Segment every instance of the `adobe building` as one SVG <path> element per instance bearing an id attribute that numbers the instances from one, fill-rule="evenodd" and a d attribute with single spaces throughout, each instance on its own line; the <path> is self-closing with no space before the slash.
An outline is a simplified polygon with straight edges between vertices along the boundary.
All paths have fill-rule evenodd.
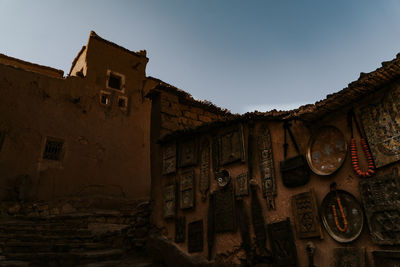
<path id="1" fill-rule="evenodd" d="M 365 74 L 340 92 L 330 95 L 324 100 L 289 111 L 252 112 L 241 115 L 233 114 L 206 101 L 195 100 L 188 93 L 158 79 L 146 76 L 146 51 L 133 52 L 108 41 L 91 32 L 87 43 L 74 60 L 69 74 L 64 78 L 62 71 L 0 55 L 0 195 L 2 199 L 0 225 L 0 260 L 24 260 L 38 266 L 52 262 L 57 266 L 74 266 L 78 263 L 89 262 L 94 247 L 99 261 L 129 255 L 131 249 L 143 249 L 146 243 L 151 255 L 169 266 L 255 265 L 280 266 L 396 266 L 400 257 L 400 183 L 398 175 L 399 145 L 400 56 L 370 73 Z M 54 233 L 48 226 L 69 230 L 45 239 L 42 232 Z M 34 225 L 37 242 L 26 241 L 30 223 Z M 81 238 L 82 233 L 89 234 L 90 243 Z M 51 242 L 56 237 L 62 244 Z"/>

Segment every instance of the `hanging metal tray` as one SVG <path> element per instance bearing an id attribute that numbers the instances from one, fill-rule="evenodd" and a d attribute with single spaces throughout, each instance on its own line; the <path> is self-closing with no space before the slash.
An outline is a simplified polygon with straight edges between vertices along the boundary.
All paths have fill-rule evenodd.
<path id="1" fill-rule="evenodd" d="M 323 200 L 321 206 L 321 215 L 323 224 L 329 235 L 335 240 L 340 243 L 346 243 L 350 242 L 354 240 L 361 234 L 364 223 L 364 217 L 363 212 L 361 206 L 355 197 L 351 194 L 345 191 L 341 190 L 336 190 L 328 193 Z M 343 221 L 337 202 L 337 197 L 339 197 L 343 208 L 343 211 L 347 219 L 348 224 L 348 228 L 345 232 L 341 232 L 336 225 L 334 217 L 332 205 L 335 205 L 340 226 L 343 226 Z"/>
<path id="2" fill-rule="evenodd" d="M 324 126 L 317 131 L 315 135 L 311 137 L 308 145 L 306 157 L 309 165 L 312 171 L 317 174 L 322 176 L 331 175 L 340 168 L 345 160 L 347 152 L 347 143 L 343 134 L 339 129 L 333 126 Z"/>

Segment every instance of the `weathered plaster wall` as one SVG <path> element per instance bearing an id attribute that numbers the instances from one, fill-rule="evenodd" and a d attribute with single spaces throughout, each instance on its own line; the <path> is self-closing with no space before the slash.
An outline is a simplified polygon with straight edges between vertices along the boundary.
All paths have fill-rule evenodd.
<path id="1" fill-rule="evenodd" d="M 0 65 L 0 130 L 6 133 L 4 143 L 0 153 L 1 197 L 21 194 L 20 198 L 32 197 L 42 199 L 49 199 L 69 196 L 91 187 L 101 188 L 102 194 L 122 195 L 128 198 L 148 198 L 150 194 L 150 118 L 151 104 L 149 100 L 144 98 L 142 92 L 145 75 L 145 67 L 148 60 L 145 56 L 127 52 L 100 39 L 90 36 L 87 55 L 88 72 L 86 78 L 70 77 L 64 79 L 51 77 L 7 66 Z M 100 105 L 100 90 L 106 90 L 106 74 L 109 69 L 125 75 L 125 93 L 111 90 L 111 102 L 109 106 Z M 63 159 L 59 162 L 41 159 L 46 137 L 52 137 L 64 140 L 65 153 Z M 117 106 L 117 98 L 120 94 L 128 97 L 128 108 L 125 112 Z"/>
<path id="2" fill-rule="evenodd" d="M 282 122 L 276 121 L 266 121 L 271 133 L 275 174 L 277 185 L 276 210 L 267 211 L 266 202 L 262 195 L 261 187 L 257 192 L 263 206 L 263 214 L 266 224 L 283 220 L 289 217 L 291 222 L 297 248 L 299 266 L 305 267 L 309 265 L 306 250 L 307 241 L 313 241 L 317 248 L 314 259 L 316 266 L 334 266 L 333 248 L 340 247 L 366 247 L 369 262 L 372 266 L 371 251 L 382 249 L 396 249 L 396 247 L 380 247 L 372 243 L 366 221 L 362 232 L 359 238 L 348 244 L 341 244 L 332 239 L 323 227 L 323 239 L 299 239 L 294 227 L 294 219 L 291 204 L 291 197 L 296 194 L 308 191 L 312 188 L 315 192 L 318 205 L 321 205 L 322 200 L 330 190 L 330 184 L 336 181 L 338 189 L 342 189 L 351 193 L 361 202 L 359 190 L 359 184 L 360 178 L 354 172 L 351 165 L 350 151 L 348 151 L 344 164 L 338 171 L 329 176 L 321 176 L 311 173 L 311 179 L 306 185 L 295 188 L 288 188 L 283 185 L 278 163 L 284 159 L 283 153 L 284 135 Z M 350 107 L 336 111 L 316 121 L 305 123 L 298 121 L 293 123 L 292 129 L 301 150 L 305 155 L 309 139 L 320 126 L 333 125 L 343 132 L 349 144 L 351 137 L 347 122 L 347 112 Z M 155 180 L 158 184 L 152 186 L 158 190 L 153 194 L 154 202 L 153 223 L 164 230 L 164 234 L 173 242 L 175 235 L 175 228 L 174 219 L 163 219 L 163 194 L 162 189 L 165 185 L 175 182 L 179 184 L 179 175 L 190 166 L 184 169 L 178 169 L 176 174 L 161 176 L 161 171 L 157 171 L 160 176 Z M 201 195 L 199 191 L 199 163 L 194 167 L 196 175 L 195 182 L 195 208 L 191 210 L 179 210 L 179 196 L 177 196 L 177 216 L 186 216 L 186 242 L 178 245 L 187 252 L 187 223 L 202 219 L 204 226 L 204 247 L 203 252 L 193 253 L 207 258 L 207 214 L 209 199 L 205 202 L 201 202 Z M 240 258 L 244 258 L 244 251 L 236 250 L 241 244 L 241 239 L 239 230 L 235 233 L 216 234 L 213 257 L 219 254 L 232 255 L 234 250 L 239 253 L 229 258 L 238 264 Z M 232 178 L 248 170 L 247 163 L 238 162 L 225 167 L 230 173 Z M 398 82 L 384 88 L 375 94 L 365 98 L 354 104 L 355 109 L 380 96 L 384 90 L 400 86 Z M 214 128 L 207 134 L 201 134 L 193 135 L 198 145 L 203 138 L 211 140 L 214 135 L 212 131 L 222 132 L 223 128 L 219 129 Z M 261 186 L 259 162 L 256 154 L 253 164 L 253 176 Z M 398 163 L 378 169 L 377 175 L 390 172 L 392 168 L 398 167 Z M 212 173 L 212 162 L 210 162 L 211 183 L 210 191 L 218 189 Z M 244 204 L 251 219 L 250 202 L 250 196 L 244 198 Z M 289 138 L 289 146 L 288 157 L 295 156 L 296 152 Z M 247 123 L 244 123 L 245 148 L 247 149 L 248 135 Z M 258 138 L 256 134 L 261 122 L 255 124 L 254 138 Z M 361 157 L 361 167 L 366 170 L 366 161 Z M 254 153 L 257 153 L 256 141 L 253 148 Z M 254 234 L 251 224 L 250 230 L 253 240 Z M 190 135 L 180 137 L 177 141 L 184 137 L 190 139 Z M 359 141 L 357 130 L 354 134 Z M 359 155 L 362 150 L 359 146 Z M 179 185 L 177 191 L 179 192 Z"/>

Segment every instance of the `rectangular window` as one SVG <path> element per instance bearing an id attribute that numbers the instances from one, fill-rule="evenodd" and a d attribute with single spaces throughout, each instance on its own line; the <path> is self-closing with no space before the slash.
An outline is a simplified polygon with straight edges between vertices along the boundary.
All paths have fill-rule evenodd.
<path id="1" fill-rule="evenodd" d="M 128 103 L 128 98 L 124 96 L 119 96 L 118 99 L 118 106 L 121 110 L 126 111 L 127 111 Z"/>
<path id="2" fill-rule="evenodd" d="M 43 159 L 54 160 L 58 161 L 62 159 L 61 158 L 63 147 L 63 141 L 47 140 L 45 146 L 45 147 L 43 155 Z"/>
<path id="3" fill-rule="evenodd" d="M 106 88 L 116 90 L 123 92 L 124 92 L 125 86 L 125 76 L 116 72 L 109 70 L 107 70 L 107 77 L 106 84 Z"/>
<path id="4" fill-rule="evenodd" d="M 111 94 L 109 92 L 101 91 L 100 92 L 100 103 L 103 105 L 110 105 L 111 103 Z"/>

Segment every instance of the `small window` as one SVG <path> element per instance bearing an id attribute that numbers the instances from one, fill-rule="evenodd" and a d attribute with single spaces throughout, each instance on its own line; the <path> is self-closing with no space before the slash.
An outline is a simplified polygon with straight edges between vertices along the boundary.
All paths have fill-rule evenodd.
<path id="1" fill-rule="evenodd" d="M 107 73 L 107 78 L 106 87 L 112 89 L 124 92 L 124 85 L 125 79 L 124 75 L 108 70 Z"/>
<path id="2" fill-rule="evenodd" d="M 118 99 L 118 107 L 123 110 L 126 111 L 127 109 L 128 104 L 128 100 L 127 97 L 123 96 L 119 96 Z"/>
<path id="3" fill-rule="evenodd" d="M 104 105 L 110 105 L 111 103 L 111 94 L 109 92 L 101 91 L 100 94 L 100 103 Z"/>
<path id="4" fill-rule="evenodd" d="M 57 161 L 61 160 L 62 153 L 63 147 L 63 141 L 49 140 L 47 140 L 45 146 L 44 152 L 43 155 L 43 159 L 53 160 Z"/>

